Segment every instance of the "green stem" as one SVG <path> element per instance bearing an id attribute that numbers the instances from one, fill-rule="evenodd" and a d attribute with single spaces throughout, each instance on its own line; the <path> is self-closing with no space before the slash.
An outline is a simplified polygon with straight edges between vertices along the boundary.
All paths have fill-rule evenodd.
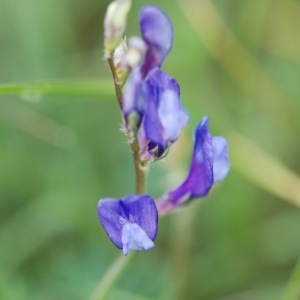
<path id="1" fill-rule="evenodd" d="M 25 99 L 34 97 L 38 98 L 41 96 L 57 96 L 72 97 L 80 97 L 84 99 L 87 97 L 96 97 L 102 99 L 111 99 L 113 96 L 113 90 L 106 79 L 100 82 L 86 81 L 64 81 L 42 82 L 15 83 L 12 84 L 0 85 L 0 95 L 19 95 Z"/>
<path id="2" fill-rule="evenodd" d="M 102 300 L 106 297 L 116 281 L 125 269 L 128 264 L 133 256 L 133 253 L 125 257 L 122 253 L 113 263 L 102 279 L 99 283 L 91 297 L 90 300 Z M 146 189 L 146 182 L 147 166 L 140 159 L 140 148 L 136 136 L 130 143 L 131 150 L 134 162 L 136 181 L 136 194 L 144 194 Z M 122 86 L 118 83 L 116 70 L 112 58 L 108 58 L 107 60 L 113 76 L 116 95 L 120 109 L 122 110 L 123 102 L 123 97 Z"/>
<path id="3" fill-rule="evenodd" d="M 115 91 L 119 106 L 122 111 L 123 102 L 123 98 L 122 87 L 118 82 L 118 79 L 115 67 L 113 61 L 113 53 L 112 56 L 109 58 L 107 58 L 107 61 L 109 65 L 114 81 L 114 83 Z"/>
<path id="4" fill-rule="evenodd" d="M 105 299 L 111 289 L 118 278 L 123 272 L 130 261 L 131 259 L 134 255 L 132 253 L 127 256 L 125 256 L 122 254 L 118 257 L 116 259 L 105 274 L 104 276 L 99 283 L 96 288 L 90 299 L 91 300 L 100 300 Z"/>
<path id="5" fill-rule="evenodd" d="M 146 190 L 146 178 L 148 166 L 142 162 L 141 162 L 139 154 L 140 149 L 139 146 L 137 139 L 136 139 L 130 144 L 133 156 L 135 170 L 136 180 L 136 193 L 139 194 L 145 194 Z"/>
<path id="6" fill-rule="evenodd" d="M 139 194 L 144 194 L 146 190 L 146 181 L 147 165 L 144 164 L 140 159 L 139 150 L 140 152 L 138 141 L 136 136 L 130 143 L 131 150 L 134 162 L 135 173 L 136 179 L 136 193 Z M 122 110 L 123 104 L 123 98 L 122 85 L 119 84 L 116 70 L 115 66 L 113 62 L 113 53 L 110 58 L 106 58 L 111 71 L 114 81 L 115 90 L 118 103 L 121 110 Z"/>
<path id="7" fill-rule="evenodd" d="M 136 173 L 136 193 L 141 195 L 146 193 L 146 180 L 147 170 L 147 166 L 143 166 L 139 163 L 136 167 L 137 168 Z M 136 165 L 136 160 L 135 163 Z"/>

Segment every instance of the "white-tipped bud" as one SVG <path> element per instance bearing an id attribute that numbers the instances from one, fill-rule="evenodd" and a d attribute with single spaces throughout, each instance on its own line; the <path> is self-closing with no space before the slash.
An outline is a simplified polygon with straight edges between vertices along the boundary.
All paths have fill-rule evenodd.
<path id="1" fill-rule="evenodd" d="M 144 60 L 145 55 L 147 48 L 147 46 L 143 40 L 137 37 L 131 37 L 129 40 L 129 44 L 125 59 L 127 65 L 131 68 L 141 65 Z"/>
<path id="2" fill-rule="evenodd" d="M 105 57 L 109 58 L 117 46 L 120 42 L 123 36 L 126 26 L 127 15 L 131 7 L 131 0 L 116 0 L 109 4 L 107 9 L 104 21 L 104 37 Z"/>

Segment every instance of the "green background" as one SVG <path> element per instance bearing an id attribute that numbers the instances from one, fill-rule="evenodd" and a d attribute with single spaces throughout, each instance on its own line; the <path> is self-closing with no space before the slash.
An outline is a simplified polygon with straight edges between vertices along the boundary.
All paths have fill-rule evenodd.
<path id="1" fill-rule="evenodd" d="M 174 27 L 174 47 L 162 68 L 179 81 L 183 106 L 190 112 L 191 121 L 166 160 L 153 164 L 149 177 L 148 192 L 155 198 L 181 182 L 187 172 L 192 148 L 192 130 L 204 115 L 209 115 L 212 133 L 228 138 L 232 168 L 226 180 L 216 185 L 205 199 L 196 200 L 186 208 L 161 220 L 155 250 L 136 253 L 108 294 L 107 299 L 180 299 L 253 300 L 300 299 L 300 180 L 297 174 L 300 170 L 300 64 L 300 2 L 296 0 L 203 0 L 152 1 L 147 4 L 159 5 L 169 15 Z M 103 18 L 109 1 L 93 0 L 0 0 L 0 299 L 63 299 L 89 299 L 96 287 L 120 252 L 111 243 L 100 226 L 96 213 L 97 200 L 106 197 L 121 197 L 134 192 L 134 172 L 129 146 L 120 131 L 122 120 L 114 94 L 109 70 L 103 58 Z M 138 12 L 146 1 L 134 1 L 128 20 L 128 36 L 139 35 Z"/>

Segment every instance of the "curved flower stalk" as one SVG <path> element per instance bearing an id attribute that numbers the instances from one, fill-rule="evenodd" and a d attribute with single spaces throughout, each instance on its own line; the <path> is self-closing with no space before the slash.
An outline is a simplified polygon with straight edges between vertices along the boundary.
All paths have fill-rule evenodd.
<path id="1" fill-rule="evenodd" d="M 178 207 L 185 204 L 194 199 L 206 196 L 213 185 L 216 182 L 222 181 L 228 174 L 230 167 L 228 153 L 227 140 L 223 137 L 212 137 L 208 125 L 208 118 L 204 117 L 195 129 L 195 143 L 189 172 L 185 180 L 177 187 L 169 192 L 156 202 L 157 207 L 160 215 L 165 215 Z"/>
<path id="2" fill-rule="evenodd" d="M 124 255 L 128 254 L 129 250 L 149 250 L 154 247 L 153 241 L 155 240 L 157 233 L 158 213 L 153 199 L 147 195 L 129 195 L 119 200 L 110 198 L 102 199 L 99 201 L 97 209 L 99 219 L 108 236 L 115 246 L 123 250 Z"/>

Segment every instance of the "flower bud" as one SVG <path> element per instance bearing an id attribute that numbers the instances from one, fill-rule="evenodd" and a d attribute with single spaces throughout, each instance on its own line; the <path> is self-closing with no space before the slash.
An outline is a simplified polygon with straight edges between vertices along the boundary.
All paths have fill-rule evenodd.
<path id="1" fill-rule="evenodd" d="M 124 33 L 126 27 L 126 23 L 127 15 L 131 7 L 131 0 L 116 0 L 109 4 L 104 21 L 104 37 L 105 57 L 110 58 L 112 53 L 120 42 Z"/>
<path id="2" fill-rule="evenodd" d="M 133 67 L 139 66 L 143 63 L 146 51 L 147 51 L 147 46 L 143 40 L 137 37 L 131 37 L 129 41 L 129 45 L 125 58 L 126 64 L 131 68 L 135 68 Z"/>
<path id="3" fill-rule="evenodd" d="M 127 49 L 126 39 L 122 39 L 120 43 L 116 48 L 113 54 L 113 62 L 115 67 L 117 84 L 123 86 L 127 78 L 128 72 L 128 67 L 125 61 L 125 57 Z"/>

